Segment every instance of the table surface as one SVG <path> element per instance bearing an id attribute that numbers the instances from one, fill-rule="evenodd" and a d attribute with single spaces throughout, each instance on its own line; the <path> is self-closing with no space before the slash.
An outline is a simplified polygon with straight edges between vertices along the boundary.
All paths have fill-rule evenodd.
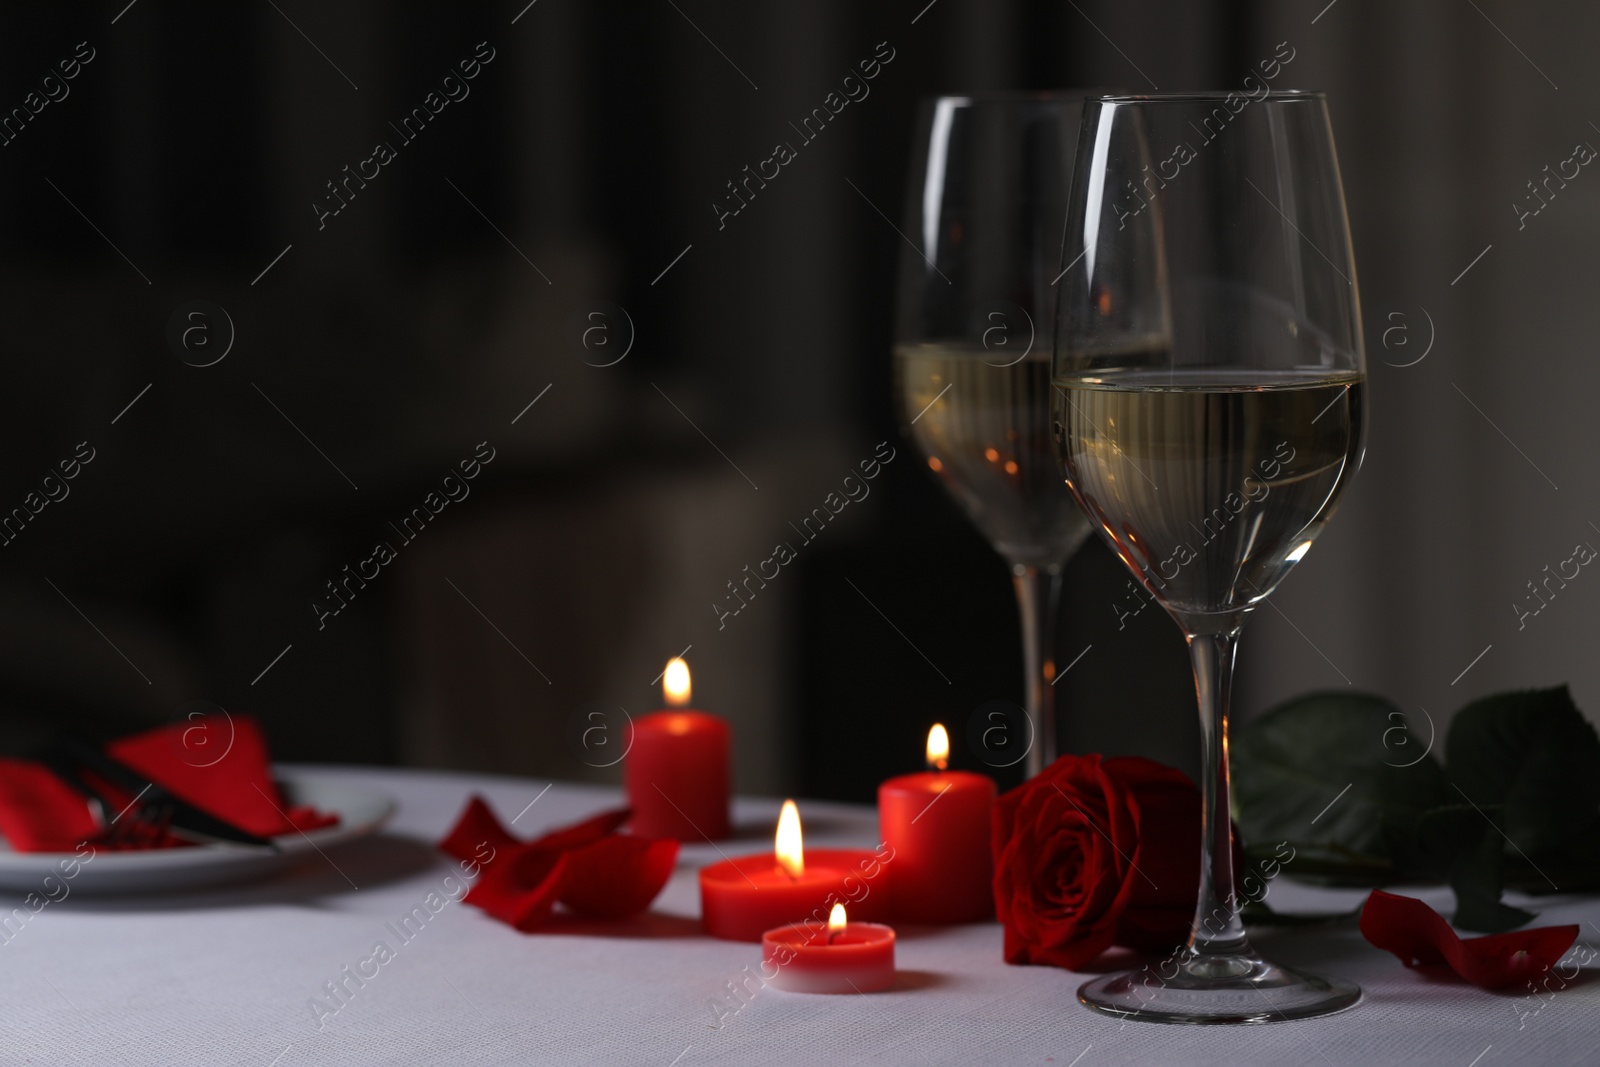
<path id="1" fill-rule="evenodd" d="M 0 949 L 0 1065 L 228 1065 L 617 1064 L 694 1067 L 711 1064 L 1055 1064 L 1077 1067 L 1123 1064 L 1436 1064 L 1457 1067 L 1600 1062 L 1594 1032 L 1600 988 L 1591 969 L 1549 991 L 1489 994 L 1445 976 L 1408 970 L 1362 941 L 1353 924 L 1259 933 L 1256 944 L 1277 961 L 1356 980 L 1366 993 L 1355 1009 L 1324 1019 L 1246 1027 L 1177 1027 L 1104 1018 L 1077 1005 L 1074 992 L 1086 976 L 1052 968 L 1007 966 L 998 924 L 899 930 L 897 988 L 876 995 L 808 996 L 761 988 L 737 1001 L 731 990 L 759 965 L 759 946 L 710 939 L 699 932 L 696 870 L 721 856 L 768 851 L 779 800 L 739 800 L 735 841 L 684 846 L 677 872 L 648 915 L 630 922 L 523 935 L 460 903 L 448 903 L 408 942 L 389 929 L 433 892 L 446 897 L 457 865 L 431 849 L 475 791 L 526 836 L 619 803 L 617 792 L 592 787 L 415 771 L 300 767 L 286 774 L 342 780 L 391 794 L 399 809 L 384 835 L 330 851 L 269 882 L 181 895 L 101 900 L 77 894 L 47 908 Z M 869 847 L 877 841 L 871 809 L 817 802 L 801 805 L 809 846 Z M 1268 900 L 1281 911 L 1349 910 L 1363 894 L 1303 887 L 1279 878 Z M 1579 946 L 1600 944 L 1600 900 L 1557 896 L 1536 901 L 1543 923 L 1582 922 Z M 331 1016 L 310 1005 L 382 941 L 394 954 Z M 1440 909 L 1450 905 L 1446 890 L 1418 893 Z"/>

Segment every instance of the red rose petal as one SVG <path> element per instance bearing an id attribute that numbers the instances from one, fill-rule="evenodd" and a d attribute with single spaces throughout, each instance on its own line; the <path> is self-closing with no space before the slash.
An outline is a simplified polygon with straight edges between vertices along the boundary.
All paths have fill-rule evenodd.
<path id="1" fill-rule="evenodd" d="M 573 911 L 591 918 L 622 919 L 644 911 L 659 893 L 673 873 L 679 848 L 679 841 L 612 835 L 568 854 L 560 902 Z"/>
<path id="2" fill-rule="evenodd" d="M 520 930 L 530 932 L 547 922 L 557 901 L 590 917 L 623 918 L 645 909 L 669 879 L 676 863 L 677 843 L 617 835 L 614 831 L 632 815 L 628 809 L 609 810 L 570 826 L 558 828 L 528 842 L 519 840 L 504 827 L 482 798 L 474 796 L 438 848 L 483 872 L 463 899 Z M 491 846 L 490 860 L 483 860 L 483 845 Z"/>
<path id="3" fill-rule="evenodd" d="M 536 847 L 520 846 L 516 852 L 502 855 L 501 861 L 484 868 L 482 875 L 462 899 L 523 932 L 531 932 L 546 922 L 562 891 L 569 854 Z"/>
<path id="4" fill-rule="evenodd" d="M 1376 947 L 1392 953 L 1408 967 L 1445 964 L 1465 980 L 1486 989 L 1500 988 L 1539 976 L 1551 968 L 1573 944 L 1579 931 L 1579 925 L 1542 927 L 1468 939 L 1460 938 L 1441 915 L 1419 900 L 1374 889 L 1363 908 L 1359 926 L 1364 937 Z"/>
<path id="5" fill-rule="evenodd" d="M 1183 772 L 1144 757 L 1134 756 L 1123 756 L 1103 760 L 1102 767 L 1104 773 L 1130 788 L 1139 788 L 1149 785 L 1159 785 L 1195 788 L 1194 784 Z"/>
<path id="6" fill-rule="evenodd" d="M 527 844 L 561 852 L 573 850 L 595 843 L 615 831 L 631 817 L 631 810 L 624 808 L 605 811 L 579 823 L 554 830 L 532 840 Z"/>
<path id="7" fill-rule="evenodd" d="M 473 794 L 455 825 L 437 847 L 458 860 L 468 861 L 481 860 L 481 846 L 486 844 L 492 848 L 493 854 L 516 852 L 525 847 L 540 847 L 559 853 L 589 845 L 613 832 L 631 816 L 630 809 L 610 810 L 568 827 L 558 828 L 528 842 L 523 842 L 508 831 L 481 797 Z"/>
<path id="8" fill-rule="evenodd" d="M 1201 823 L 1201 799 L 1198 789 L 1181 773 L 1143 758 L 1120 758 L 1106 761 L 1106 770 L 1131 786 L 1129 804 L 1137 826 L 1130 899 L 1118 922 L 1116 944 L 1148 951 L 1164 951 L 1186 940 L 1193 922 L 1198 883 Z"/>
<path id="9" fill-rule="evenodd" d="M 437 847 L 447 854 L 461 861 L 471 861 L 479 858 L 477 852 L 480 845 L 487 843 L 495 854 L 512 851 L 524 844 L 503 827 L 481 796 L 473 795 L 454 826 Z"/>

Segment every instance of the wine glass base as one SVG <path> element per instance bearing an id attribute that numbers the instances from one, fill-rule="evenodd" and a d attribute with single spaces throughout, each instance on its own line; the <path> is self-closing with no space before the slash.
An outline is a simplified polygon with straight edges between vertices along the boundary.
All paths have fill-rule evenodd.
<path id="1" fill-rule="evenodd" d="M 1188 1025 L 1272 1023 L 1325 1015 L 1348 1009 L 1362 996 L 1358 985 L 1344 980 L 1316 977 L 1273 964 L 1254 956 L 1190 957 L 1172 967 L 1150 968 L 1107 975 L 1084 984 L 1077 993 L 1081 1003 L 1098 1012 L 1126 1019 Z M 1176 971 L 1168 977 L 1161 970 Z"/>

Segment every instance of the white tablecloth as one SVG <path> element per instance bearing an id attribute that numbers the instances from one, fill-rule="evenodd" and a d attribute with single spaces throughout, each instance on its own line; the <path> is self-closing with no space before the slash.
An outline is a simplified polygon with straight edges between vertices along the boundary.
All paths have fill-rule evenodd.
<path id="1" fill-rule="evenodd" d="M 1256 942 L 1280 962 L 1355 979 L 1366 993 L 1356 1009 L 1325 1019 L 1251 1027 L 1202 1028 L 1126 1022 L 1092 1014 L 1074 1001 L 1081 974 L 1003 964 L 998 925 L 899 930 L 897 989 L 871 995 L 807 996 L 762 989 L 735 1014 L 730 989 L 759 963 L 759 946 L 712 940 L 699 933 L 696 868 L 719 857 L 713 845 L 685 846 L 677 873 L 649 916 L 622 932 L 521 934 L 460 903 L 448 904 L 321 1025 L 310 1003 L 382 942 L 401 944 L 389 929 L 457 869 L 431 849 L 475 790 L 509 820 L 549 783 L 406 771 L 298 768 L 295 774 L 338 778 L 389 792 L 399 811 L 384 836 L 338 849 L 270 882 L 182 896 L 111 900 L 76 895 L 48 908 L 0 950 L 0 1063 L 8 1065 L 327 1065 L 634 1064 L 667 1067 L 772 1064 L 1055 1064 L 1080 1067 L 1120 1064 L 1317 1065 L 1436 1064 L 1452 1067 L 1600 1063 L 1594 970 L 1542 999 L 1487 993 L 1447 978 L 1411 971 L 1363 942 L 1354 927 L 1263 933 Z M 868 809 L 817 803 L 802 805 L 809 845 L 868 847 L 875 843 L 875 819 Z M 616 792 L 556 784 L 522 816 L 515 829 L 525 835 L 619 803 Z M 721 845 L 730 854 L 766 851 L 779 802 L 748 799 L 736 805 L 741 839 Z M 1541 922 L 1582 922 L 1581 943 L 1600 944 L 1600 900 L 1559 898 L 1540 900 Z M 1362 894 L 1308 889 L 1279 878 L 1268 901 L 1284 910 L 1352 908 Z M 1423 893 L 1435 907 L 1448 906 L 1448 892 Z"/>

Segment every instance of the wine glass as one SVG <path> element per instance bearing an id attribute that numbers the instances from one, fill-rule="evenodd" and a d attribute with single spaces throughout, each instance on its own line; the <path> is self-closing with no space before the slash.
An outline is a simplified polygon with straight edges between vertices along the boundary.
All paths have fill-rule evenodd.
<path id="1" fill-rule="evenodd" d="M 1320 92 L 1264 92 L 1251 98 L 1236 93 L 1101 97 L 1086 103 L 1066 231 L 1054 371 L 1054 428 L 1067 482 L 1076 498 L 1150 597 L 1164 606 L 1186 634 L 1196 681 L 1202 736 L 1203 835 L 1197 916 L 1187 945 L 1157 967 L 1104 976 L 1078 990 L 1082 1003 L 1109 1014 L 1180 1023 L 1264 1022 L 1324 1014 L 1352 1005 L 1361 995 L 1353 983 L 1309 976 L 1266 962 L 1253 952 L 1240 920 L 1231 842 L 1227 725 L 1236 642 L 1245 619 L 1306 555 L 1362 458 L 1366 370 L 1353 256 L 1329 117 Z"/>
<path id="2" fill-rule="evenodd" d="M 917 444 L 932 470 L 1010 567 L 1021 614 L 1029 737 L 1025 753 L 1030 776 L 1056 757 L 1052 651 L 1063 564 L 1087 539 L 1090 526 L 1062 483 L 1050 427 L 1050 377 L 1055 287 L 1083 94 L 981 94 L 925 99 L 920 108 L 909 180 L 895 332 L 895 380 L 902 431 Z"/>

